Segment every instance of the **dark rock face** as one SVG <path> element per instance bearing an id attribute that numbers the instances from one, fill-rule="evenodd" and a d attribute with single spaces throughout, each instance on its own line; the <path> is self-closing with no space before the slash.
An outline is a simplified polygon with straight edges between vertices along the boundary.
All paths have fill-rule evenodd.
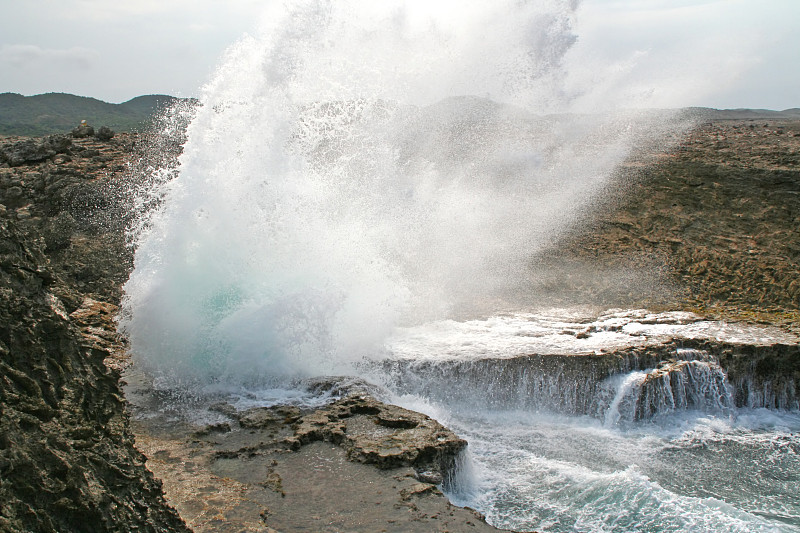
<path id="1" fill-rule="evenodd" d="M 74 138 L 80 138 L 91 137 L 95 135 L 95 131 L 92 126 L 84 125 L 80 125 L 73 129 L 71 133 Z"/>
<path id="2" fill-rule="evenodd" d="M 0 223 L 0 443 L 0 531 L 132 531 L 181 531 L 185 529 L 176 513 L 165 504 L 161 495 L 160 484 L 144 466 L 144 458 L 133 446 L 133 439 L 128 430 L 117 374 L 103 364 L 110 351 L 100 343 L 87 342 L 54 292 L 65 290 L 47 267 L 44 256 L 9 219 L 2 217 Z"/>
<path id="3" fill-rule="evenodd" d="M 52 136 L 41 139 L 15 140 L 0 144 L 0 154 L 21 154 L 20 146 L 34 147 L 32 153 L 46 155 L 44 159 L 35 161 L 30 156 L 20 164 L 0 168 L 0 202 L 5 208 L 6 216 L 16 221 L 19 228 L 33 240 L 44 239 L 43 251 L 49 260 L 51 269 L 70 287 L 80 294 L 76 300 L 66 297 L 64 302 L 70 313 L 78 306 L 85 295 L 101 301 L 113 302 L 121 298 L 120 288 L 132 263 L 132 255 L 125 245 L 124 228 L 129 215 L 123 195 L 126 167 L 123 159 L 129 148 L 127 136 L 118 136 L 108 142 L 100 142 L 93 138 L 73 140 L 65 136 Z"/>
<path id="4" fill-rule="evenodd" d="M 63 135 L 52 135 L 39 139 L 26 139 L 2 146 L 0 146 L 0 164 L 4 163 L 12 167 L 41 162 L 51 158 L 57 154 L 62 154 L 68 152 L 72 144 L 70 139 Z"/>
<path id="5" fill-rule="evenodd" d="M 0 531 L 186 531 L 185 525 L 163 498 L 160 484 L 145 467 L 144 458 L 134 447 L 118 381 L 122 359 L 113 321 L 120 284 L 125 278 L 130 256 L 124 245 L 122 204 L 115 194 L 115 184 L 123 175 L 123 158 L 128 146 L 124 137 L 101 144 L 93 137 L 78 139 L 57 135 L 39 139 L 10 139 L 0 143 L 0 351 L 0 502 Z"/>
<path id="6" fill-rule="evenodd" d="M 766 346 L 745 346 L 726 343 L 706 343 L 697 344 L 699 349 L 704 349 L 720 361 L 720 365 L 724 368 L 733 391 L 736 406 L 763 407 L 774 409 L 800 409 L 800 345 L 774 344 Z"/>
<path id="7" fill-rule="evenodd" d="M 96 133 L 96 138 L 101 141 L 107 141 L 114 137 L 115 132 L 106 126 L 101 126 Z"/>

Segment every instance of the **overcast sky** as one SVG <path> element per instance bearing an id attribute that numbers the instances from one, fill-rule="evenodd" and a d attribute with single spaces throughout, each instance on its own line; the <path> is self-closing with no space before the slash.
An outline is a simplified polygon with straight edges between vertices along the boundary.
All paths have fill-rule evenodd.
<path id="1" fill-rule="evenodd" d="M 14 92 L 29 95 L 51 92 L 66 92 L 118 103 L 143 94 L 166 94 L 195 97 L 214 69 L 223 51 L 246 32 L 255 33 L 264 4 L 280 0 L 0 0 L 0 92 Z M 677 81 L 693 78 L 692 84 L 674 83 L 663 105 L 672 107 L 698 105 L 721 108 L 742 107 L 780 109 L 800 106 L 800 0 L 581 0 L 577 18 L 577 52 L 590 54 L 600 62 L 634 65 L 640 76 Z"/>

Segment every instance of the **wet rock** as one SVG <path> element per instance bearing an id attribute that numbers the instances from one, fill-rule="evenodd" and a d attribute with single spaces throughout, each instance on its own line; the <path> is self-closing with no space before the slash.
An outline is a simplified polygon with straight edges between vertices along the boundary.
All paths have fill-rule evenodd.
<path id="1" fill-rule="evenodd" d="M 283 422 L 283 418 L 280 414 L 269 408 L 253 408 L 247 410 L 237 417 L 242 428 L 255 429 L 260 429 Z"/>
<path id="2" fill-rule="evenodd" d="M 220 402 L 212 405 L 208 408 L 209 411 L 219 413 L 231 419 L 237 418 L 237 412 L 236 408 L 232 405 L 228 403 L 224 402 Z"/>
<path id="3" fill-rule="evenodd" d="M 410 417 L 404 412 L 399 413 L 394 411 L 390 412 L 379 412 L 376 415 L 376 423 L 379 425 L 390 428 L 403 429 L 413 429 L 419 425 L 418 417 Z"/>
<path id="4" fill-rule="evenodd" d="M 59 154 L 63 154 L 68 152 L 73 145 L 72 140 L 65 135 L 49 135 L 44 138 L 43 142 L 51 148 L 55 153 Z"/>
<path id="5" fill-rule="evenodd" d="M 47 137 L 39 139 L 27 139 L 0 146 L 0 163 L 4 162 L 13 167 L 41 162 L 51 158 L 57 154 L 61 154 L 67 152 L 71 145 L 71 141 L 63 135 L 52 135 Z"/>
<path id="6" fill-rule="evenodd" d="M 194 437 L 203 437 L 219 433 L 227 433 L 232 430 L 231 425 L 225 422 L 219 422 L 221 423 L 210 424 L 199 430 L 194 433 Z"/>
<path id="7" fill-rule="evenodd" d="M 789 410 L 800 410 L 800 345 L 777 343 L 766 345 L 740 345 L 729 343 L 700 342 L 696 344 L 697 348 L 705 350 L 717 360 L 725 371 L 733 392 L 736 407 L 765 408 Z"/>
<path id="8" fill-rule="evenodd" d="M 41 232 L 45 242 L 45 250 L 49 252 L 55 252 L 63 250 L 70 246 L 73 234 L 77 231 L 78 225 L 73 216 L 66 212 L 62 212 L 57 215 L 44 221 L 42 225 Z"/>
<path id="9" fill-rule="evenodd" d="M 422 482 L 435 485 L 439 485 L 443 483 L 444 479 L 441 473 L 437 471 L 421 470 L 423 471 L 417 471 L 415 478 Z"/>
<path id="10" fill-rule="evenodd" d="M 308 391 L 318 395 L 322 394 L 326 394 L 332 397 L 342 397 L 362 394 L 365 395 L 378 396 L 385 391 L 376 385 L 359 378 L 350 376 L 328 376 L 326 377 L 319 377 L 303 380 L 302 384 Z"/>
<path id="11" fill-rule="evenodd" d="M 710 412 L 722 412 L 735 407 L 727 387 L 727 380 L 725 374 L 717 363 L 712 361 L 681 361 L 669 360 L 660 363 L 657 369 L 647 375 L 640 387 L 639 397 L 636 406 L 635 418 L 641 420 L 669 413 L 677 410 L 698 409 Z"/>
<path id="12" fill-rule="evenodd" d="M 79 327 L 81 332 L 81 345 L 83 349 L 102 359 L 107 366 L 117 371 L 124 369 L 130 363 L 125 353 L 125 341 L 116 331 L 115 317 L 119 309 L 116 305 L 95 300 L 91 298 L 84 298 L 79 308 L 70 313 L 69 317 L 75 325 Z"/>
<path id="13" fill-rule="evenodd" d="M 347 397 L 302 417 L 295 425 L 294 436 L 301 445 L 323 440 L 342 446 L 351 460 L 372 464 L 383 469 L 411 466 L 421 472 L 429 479 L 444 479 L 452 472 L 457 455 L 468 445 L 465 441 L 428 416 L 395 406 L 385 404 L 372 397 L 359 395 Z"/>
<path id="14" fill-rule="evenodd" d="M 67 284 L 95 298 L 108 301 L 120 298 L 119 286 L 125 280 L 132 261 L 131 252 L 125 245 L 124 228 L 130 214 L 125 204 L 120 182 L 125 176 L 100 168 L 104 163 L 96 163 L 90 158 L 73 158 L 68 155 L 95 151 L 103 157 L 112 157 L 115 161 L 124 162 L 126 136 L 101 144 L 93 138 L 71 139 L 61 134 L 41 139 L 27 139 L 31 146 L 41 146 L 45 154 L 64 152 L 52 158 L 8 168 L 0 168 L 0 203 L 15 211 L 14 218 L 25 223 L 19 227 L 33 239 L 44 237 L 46 245 L 44 249 L 53 269 Z M 7 153 L 23 141 L 13 139 L 0 143 L 0 151 Z M 126 167 L 120 165 L 123 173 Z"/>
<path id="15" fill-rule="evenodd" d="M 426 494 L 435 493 L 439 492 L 433 484 L 421 482 L 413 485 L 401 491 L 401 498 L 406 501 L 410 500 L 414 497 L 418 497 L 422 496 Z"/>

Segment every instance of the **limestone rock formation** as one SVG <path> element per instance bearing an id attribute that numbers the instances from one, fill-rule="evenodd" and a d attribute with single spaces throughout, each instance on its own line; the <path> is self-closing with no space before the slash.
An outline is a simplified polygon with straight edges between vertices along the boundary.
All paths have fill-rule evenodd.
<path id="1" fill-rule="evenodd" d="M 695 129 L 672 152 L 643 155 L 620 170 L 616 184 L 619 193 L 598 204 L 590 216 L 593 222 L 577 229 L 568 241 L 560 243 L 553 262 L 577 280 L 576 265 L 590 265 L 593 280 L 597 272 L 625 272 L 614 287 L 633 288 L 629 293 L 607 295 L 587 281 L 575 294 L 618 305 L 648 306 L 671 288 L 675 292 L 666 299 L 667 305 L 677 300 L 704 315 L 777 322 L 796 328 L 800 321 L 800 249 L 797 229 L 800 225 L 800 121 L 724 120 L 706 123 Z M 632 274 L 645 269 L 652 274 L 636 285 L 631 284 Z M 652 295 L 642 300 L 641 296 L 654 288 Z"/>
<path id="2" fill-rule="evenodd" d="M 466 441 L 457 437 L 454 433 L 426 415 L 383 403 L 367 395 L 353 395 L 336 401 L 326 407 L 301 417 L 294 426 L 295 435 L 288 440 L 293 448 L 316 441 L 328 441 L 342 446 L 351 460 L 372 464 L 383 469 L 411 466 L 426 479 L 440 483 L 452 473 L 457 455 L 467 446 Z"/>
<path id="3" fill-rule="evenodd" d="M 107 126 L 101 126 L 96 133 L 95 136 L 98 140 L 103 141 L 107 141 L 113 138 L 116 133 Z"/>
<path id="4" fill-rule="evenodd" d="M 186 531 L 176 512 L 166 505 L 161 494 L 160 484 L 144 466 L 144 456 L 134 448 L 118 383 L 118 374 L 103 364 L 110 351 L 101 342 L 87 343 L 56 294 L 60 282 L 49 269 L 42 253 L 11 220 L 0 216 L 0 502 L 0 531 L 132 531 Z"/>

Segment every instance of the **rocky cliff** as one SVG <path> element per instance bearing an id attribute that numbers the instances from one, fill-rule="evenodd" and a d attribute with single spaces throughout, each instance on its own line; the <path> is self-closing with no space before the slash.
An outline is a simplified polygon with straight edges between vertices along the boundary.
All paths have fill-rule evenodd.
<path id="1" fill-rule="evenodd" d="M 104 144 L 91 139 L 79 145 L 64 136 L 41 139 L 14 140 L 0 148 L 5 165 L 0 172 L 0 350 L 0 531 L 187 531 L 180 517 L 163 499 L 160 483 L 145 466 L 145 457 L 134 447 L 119 383 L 119 373 L 113 361 L 120 344 L 113 336 L 113 305 L 127 264 L 119 236 L 99 227 L 92 213 L 107 202 L 101 191 L 115 168 L 121 166 L 122 143 Z"/>

